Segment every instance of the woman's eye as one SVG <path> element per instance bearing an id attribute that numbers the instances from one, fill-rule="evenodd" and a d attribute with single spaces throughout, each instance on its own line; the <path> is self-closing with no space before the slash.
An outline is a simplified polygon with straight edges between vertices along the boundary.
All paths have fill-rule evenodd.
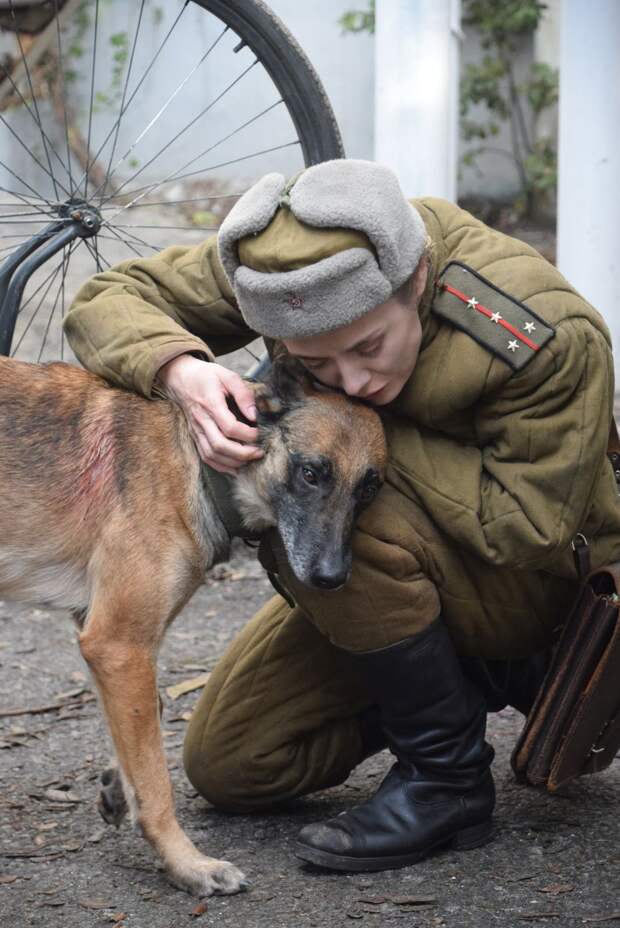
<path id="1" fill-rule="evenodd" d="M 318 483 L 318 478 L 316 473 L 311 467 L 305 466 L 302 469 L 302 475 L 305 482 L 312 486 L 316 486 Z"/>
<path id="2" fill-rule="evenodd" d="M 381 343 L 380 342 L 358 349 L 358 354 L 364 357 L 371 357 L 377 354 L 381 347 Z"/>

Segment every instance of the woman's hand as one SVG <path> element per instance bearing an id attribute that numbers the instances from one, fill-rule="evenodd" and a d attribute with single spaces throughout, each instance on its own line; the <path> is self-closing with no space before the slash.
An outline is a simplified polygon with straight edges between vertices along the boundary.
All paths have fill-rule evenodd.
<path id="1" fill-rule="evenodd" d="M 169 398 L 179 404 L 186 417 L 190 431 L 202 460 L 220 472 L 234 474 L 240 466 L 263 456 L 262 450 L 254 445 L 258 435 L 257 429 L 240 422 L 228 408 L 226 398 L 232 397 L 240 410 L 249 421 L 256 421 L 256 410 L 253 391 L 238 374 L 216 363 L 203 361 L 185 353 L 171 360 L 160 369 L 157 378 Z"/>

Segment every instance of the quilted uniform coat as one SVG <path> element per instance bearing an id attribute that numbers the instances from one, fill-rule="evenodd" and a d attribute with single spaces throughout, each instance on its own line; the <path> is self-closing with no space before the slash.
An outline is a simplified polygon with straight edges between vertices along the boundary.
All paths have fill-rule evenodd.
<path id="1" fill-rule="evenodd" d="M 428 198 L 412 201 L 424 220 L 431 240 L 432 273 L 420 309 L 424 337 L 416 369 L 398 398 L 384 410 L 391 457 L 387 487 L 363 518 L 356 546 L 360 560 L 373 561 L 371 538 L 385 532 L 416 561 L 408 565 L 379 562 L 373 581 L 376 610 L 389 616 L 392 593 L 387 585 L 383 597 L 382 576 L 406 573 L 418 622 L 408 632 L 433 620 L 441 606 L 461 651 L 499 657 L 526 653 L 546 644 L 571 601 L 575 577 L 570 544 L 579 531 L 590 541 L 593 567 L 620 559 L 620 503 L 606 451 L 613 406 L 613 369 L 609 334 L 601 317 L 534 248 L 493 230 L 449 202 Z M 96 276 L 82 287 L 66 320 L 66 331 L 75 353 L 85 366 L 118 384 L 150 397 L 158 368 L 179 353 L 194 351 L 209 359 L 238 348 L 255 337 L 243 321 L 218 259 L 215 236 L 196 248 L 172 247 L 153 258 L 133 260 Z M 359 623 L 369 626 L 368 613 L 360 620 L 354 585 L 339 594 L 296 595 L 331 641 L 355 651 L 399 639 L 395 626 L 378 639 L 365 634 Z M 459 262 L 477 274 L 465 273 L 457 296 L 436 285 L 450 262 Z M 343 602 L 350 603 L 351 631 L 342 637 L 321 613 L 343 616 Z M 414 526 L 416 542 L 401 541 L 409 526 Z M 402 623 L 403 602 L 394 611 Z M 528 339 L 538 350 L 526 349 Z"/>

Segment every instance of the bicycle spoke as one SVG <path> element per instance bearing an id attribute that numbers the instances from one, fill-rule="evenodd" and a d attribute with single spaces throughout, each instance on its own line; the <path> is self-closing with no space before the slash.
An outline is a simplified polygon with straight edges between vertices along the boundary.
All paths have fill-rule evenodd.
<path id="1" fill-rule="evenodd" d="M 153 192 L 168 182 L 190 176 L 194 173 L 202 173 L 203 171 L 188 173 L 190 174 L 179 174 L 179 172 L 184 170 L 193 164 L 209 152 L 238 133 L 240 131 L 277 106 L 284 101 L 279 100 L 262 111 L 221 139 L 213 145 L 204 150 L 172 174 L 167 176 L 163 181 L 157 182 L 145 188 L 146 192 L 135 198 L 128 204 L 122 207 L 111 217 L 111 219 L 141 199 L 148 193 Z M 233 159 L 230 163 L 236 163 L 251 157 L 255 157 L 259 153 L 255 153 L 245 158 Z M 298 140 L 294 143 L 288 144 L 299 144 Z M 106 224 L 111 220 L 104 220 Z M 287 144 L 279 147 L 288 147 Z M 271 151 L 279 149 L 274 147 Z"/>
<path id="2" fill-rule="evenodd" d="M 35 155 L 20 137 L 18 133 L 14 131 L 10 124 L 0 112 L 0 120 L 6 128 L 35 163 L 54 181 L 54 174 L 49 170 L 45 166 Z M 68 196 L 69 192 L 59 180 L 58 182 Z M 23 180 L 22 178 L 21 182 L 28 186 Z M 33 189 L 31 186 L 29 189 Z"/>
<path id="3" fill-rule="evenodd" d="M 118 168 L 157 122 L 181 90 L 193 75 L 204 62 L 226 32 L 226 27 L 198 62 L 177 87 L 172 94 L 132 144 L 112 170 L 109 176 L 111 178 L 116 172 Z M 243 76 L 243 74 L 206 107 L 193 119 L 170 141 L 129 179 L 118 188 L 117 193 L 138 176 L 166 150 L 203 115 Z M 257 62 L 256 60 L 244 73 L 250 70 Z M 92 195 L 95 196 L 100 188 Z"/>
<path id="4" fill-rule="evenodd" d="M 112 227 L 110 230 L 115 238 L 120 241 L 135 254 L 142 259 L 144 257 L 137 249 L 135 245 L 127 239 L 122 238 Z M 111 238 L 107 236 L 103 236 L 101 237 Z"/>
<path id="5" fill-rule="evenodd" d="M 148 248 L 155 252 L 159 252 L 161 248 L 153 245 L 140 238 L 134 234 L 128 233 L 126 231 L 125 235 L 128 239 L 132 239 L 135 244 L 139 244 L 146 248 Z M 119 239 L 127 244 L 130 244 L 125 238 L 115 231 L 115 227 L 109 226 L 107 229 L 115 234 L 116 238 Z"/>
<path id="6" fill-rule="evenodd" d="M 22 225 L 43 224 L 49 222 L 49 215 L 39 219 L 26 219 L 14 218 L 9 221 L 5 221 L 8 216 L 0 214 L 0 220 L 2 224 L 7 226 L 14 225 Z M 59 218 L 58 222 L 69 222 L 73 220 L 67 219 L 63 220 Z"/>
<path id="7" fill-rule="evenodd" d="M 118 119 L 109 131 L 108 134 L 94 156 L 93 161 L 97 160 L 103 149 L 114 132 L 120 121 L 132 102 L 141 86 L 151 70 L 164 47 L 176 28 L 187 6 L 187 0 L 184 4 L 152 59 L 132 93 L 124 109 L 121 109 Z M 84 176 L 83 174 L 78 183 L 78 188 L 81 184 Z"/>
<path id="8" fill-rule="evenodd" d="M 18 44 L 25 72 L 36 117 L 32 112 L 27 102 L 12 77 L 5 68 L 5 73 L 9 79 L 13 88 L 36 123 L 39 129 L 49 168 L 52 175 L 53 175 L 53 171 L 49 154 L 48 143 L 50 148 L 66 173 L 67 168 L 57 151 L 53 143 L 43 128 L 36 95 L 33 85 L 30 70 L 23 46 L 19 29 L 16 21 L 14 5 L 11 0 L 11 13 L 15 26 L 15 34 Z M 55 195 L 58 199 L 59 196 L 56 178 L 52 176 L 52 180 L 54 187 Z"/>
<path id="9" fill-rule="evenodd" d="M 141 0 L 141 3 L 128 66 L 124 84 L 120 106 L 120 114 L 124 109 L 125 101 L 134 59 L 135 50 L 137 46 L 137 41 L 141 26 L 144 8 L 145 4 L 145 0 Z M 118 140 L 120 129 L 120 117 L 116 124 L 116 129 L 114 138 L 103 183 L 103 188 L 104 194 L 108 184 L 113 160 Z"/>
<path id="10" fill-rule="evenodd" d="M 90 164 L 90 147 L 92 131 L 92 121 L 94 101 L 95 73 L 96 66 L 99 11 L 99 0 L 95 0 L 95 20 L 94 29 L 93 52 L 91 77 L 90 100 L 87 137 L 86 152 L 86 166 L 84 172 L 85 176 L 84 191 L 84 196 L 87 197 L 88 191 L 88 180 Z"/>
<path id="11" fill-rule="evenodd" d="M 114 228 L 131 229 L 157 229 L 177 231 L 177 230 L 192 231 L 217 231 L 217 227 L 185 226 L 159 225 L 132 225 L 116 224 Z"/>
<path id="12" fill-rule="evenodd" d="M 40 291 L 55 273 L 56 269 L 53 269 L 49 274 L 37 288 L 29 297 L 24 303 L 22 303 L 18 311 L 18 315 L 22 313 L 24 310 L 32 301 Z"/>
<path id="13" fill-rule="evenodd" d="M 216 194 L 212 195 L 195 197 L 182 200 L 164 201 L 150 202 L 142 203 L 138 206 L 132 206 L 131 209 L 141 209 L 146 207 L 159 206 L 171 206 L 192 203 L 202 202 L 207 200 L 230 199 L 236 199 L 242 196 L 245 191 L 231 194 Z M 106 206 L 98 207 L 100 211 L 116 209 L 119 204 L 112 204 Z M 110 197 L 112 200 L 114 197 Z"/>
<path id="14" fill-rule="evenodd" d="M 112 269 L 112 264 L 108 261 L 98 247 L 95 248 L 88 239 L 81 239 L 80 241 L 86 246 L 94 260 L 99 273 L 101 270 L 101 260 L 106 264 L 108 269 Z"/>
<path id="15" fill-rule="evenodd" d="M 69 258 L 72 250 L 71 246 L 69 246 L 67 255 L 64 253 L 68 250 L 63 247 L 63 256 L 61 264 L 62 270 L 62 276 L 61 285 L 57 293 L 51 310 L 49 315 L 42 342 L 37 359 L 37 364 L 41 361 L 49 332 L 52 320 L 56 310 L 61 292 L 61 290 L 64 294 L 64 281 L 66 276 Z"/>
<path id="16" fill-rule="evenodd" d="M 53 205 L 50 201 L 44 198 L 41 198 L 37 191 L 33 187 L 20 177 L 10 168 L 4 162 L 0 161 L 0 166 L 10 173 L 17 181 L 29 189 L 39 199 L 43 199 L 46 204 L 51 208 Z M 14 192 L 5 190 L 4 192 L 9 192 L 13 195 L 24 200 L 24 202 L 28 202 L 16 192 Z"/>
<path id="17" fill-rule="evenodd" d="M 58 69 L 59 73 L 58 78 L 61 82 L 61 94 L 63 102 L 64 124 L 67 155 L 67 164 L 69 185 L 71 189 L 69 196 L 73 196 L 75 189 L 73 185 L 72 173 L 71 154 L 69 135 L 66 86 L 63 68 L 63 61 L 61 37 L 58 0 L 54 0 L 55 10 L 56 31 L 58 52 Z"/>
<path id="18" fill-rule="evenodd" d="M 158 188 L 168 183 L 200 175 L 219 168 L 224 167 L 243 162 L 255 157 L 292 147 L 300 144 L 299 140 L 287 143 L 262 150 L 246 156 L 242 156 L 195 171 L 167 178 L 163 181 L 156 185 Z M 135 208 L 142 208 L 143 205 L 150 205 L 141 203 L 137 206 L 133 205 L 142 198 L 137 197 L 111 217 L 111 219 L 126 209 Z M 134 194 L 144 190 L 148 193 L 151 188 L 150 185 L 130 191 L 128 195 Z M 105 220 L 105 225 L 110 220 Z"/>
<path id="19" fill-rule="evenodd" d="M 31 201 L 38 201 L 47 204 L 51 209 L 54 205 L 49 201 L 37 195 L 27 197 L 10 189 L 0 186 L 0 191 L 21 200 L 26 206 L 32 208 L 36 207 L 36 203 Z M 4 205 L 13 205 L 9 201 Z M 41 212 L 46 212 L 43 208 L 39 208 Z M 15 206 L 19 206 L 19 204 L 14 204 Z M 4 166 L 1 161 L 0 165 Z"/>
<path id="20" fill-rule="evenodd" d="M 44 302 L 46 297 L 54 283 L 56 278 L 60 272 L 61 264 L 58 264 L 53 273 L 48 286 L 42 296 L 26 326 L 22 332 L 17 343 L 11 352 L 11 357 L 14 357 L 21 345 L 34 320 L 38 314 Z"/>

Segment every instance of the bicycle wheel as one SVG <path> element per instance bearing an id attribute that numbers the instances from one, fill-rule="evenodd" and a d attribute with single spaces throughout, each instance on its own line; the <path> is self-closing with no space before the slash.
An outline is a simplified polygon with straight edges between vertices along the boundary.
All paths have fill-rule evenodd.
<path id="1" fill-rule="evenodd" d="M 136 0 L 131 5 L 117 0 L 45 0 L 24 5 L 13 0 L 0 0 L 0 21 L 14 45 L 0 66 L 0 239 L 0 351 L 26 360 L 72 359 L 62 335 L 62 319 L 75 291 L 88 276 L 130 257 L 145 256 L 173 243 L 196 243 L 215 231 L 240 194 L 256 179 L 271 169 L 291 175 L 306 165 L 345 155 L 334 114 L 316 73 L 290 32 L 261 0 Z"/>

